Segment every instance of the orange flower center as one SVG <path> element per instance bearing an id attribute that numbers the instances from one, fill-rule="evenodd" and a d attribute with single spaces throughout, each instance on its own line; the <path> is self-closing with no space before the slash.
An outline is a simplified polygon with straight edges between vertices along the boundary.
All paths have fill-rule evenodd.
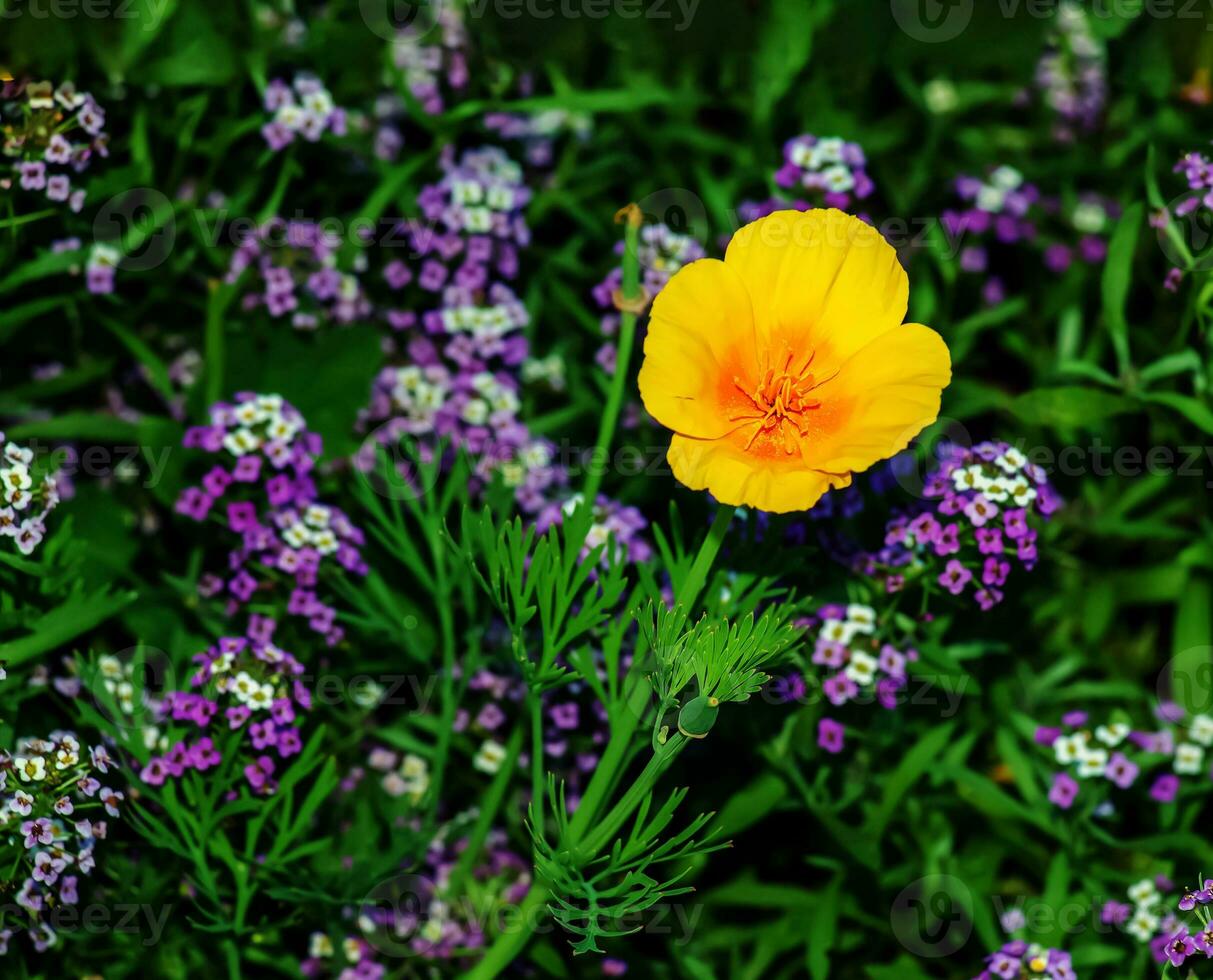
<path id="1" fill-rule="evenodd" d="M 822 403 L 810 394 L 819 385 L 810 369 L 816 352 L 811 352 L 802 364 L 797 365 L 795 353 L 785 345 L 785 354 L 774 360 L 767 354 L 756 385 L 747 385 L 739 376 L 734 376 L 733 385 L 750 401 L 745 410 L 729 417 L 731 421 L 754 427 L 744 448 L 748 451 L 760 436 L 769 436 L 781 442 L 785 453 L 792 456 L 797 450 L 797 438 L 809 434 L 808 413 L 820 408 Z"/>

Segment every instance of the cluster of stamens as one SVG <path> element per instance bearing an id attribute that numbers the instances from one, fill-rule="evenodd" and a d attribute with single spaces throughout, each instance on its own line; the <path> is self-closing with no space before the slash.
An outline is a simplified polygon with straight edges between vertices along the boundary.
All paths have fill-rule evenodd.
<path id="1" fill-rule="evenodd" d="M 760 375 L 760 380 L 756 387 L 750 388 L 738 375 L 733 378 L 734 385 L 752 402 L 754 411 L 746 411 L 730 416 L 730 420 L 755 426 L 744 449 L 749 450 L 760 435 L 782 433 L 784 451 L 791 456 L 798 450 L 795 436 L 808 436 L 808 421 L 804 414 L 821 407 L 821 402 L 809 395 L 819 384 L 810 370 L 816 352 L 811 353 L 799 368 L 794 367 L 795 353 L 786 347 L 786 356 L 772 365 L 770 361 Z"/>

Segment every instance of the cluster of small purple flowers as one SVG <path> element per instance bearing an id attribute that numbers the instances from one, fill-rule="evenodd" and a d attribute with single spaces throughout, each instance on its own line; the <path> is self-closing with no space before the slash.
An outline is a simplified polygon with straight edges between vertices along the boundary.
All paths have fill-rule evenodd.
<path id="1" fill-rule="evenodd" d="M 799 624 L 814 635 L 814 648 L 810 660 L 813 671 L 827 675 L 820 682 L 821 690 L 832 706 L 839 707 L 849 703 L 870 703 L 874 700 L 889 711 L 897 708 L 899 692 L 906 686 L 908 665 L 918 659 L 918 652 L 912 648 L 903 651 L 889 642 L 879 642 L 877 615 L 872 607 L 857 603 L 823 605 Z M 818 727 L 818 745 L 834 755 L 844 748 L 844 727 L 834 719 L 822 718 Z M 804 684 L 786 680 L 779 681 L 776 689 L 786 701 L 796 700 L 805 694 Z"/>
<path id="2" fill-rule="evenodd" d="M 409 24 L 397 32 L 392 44 L 392 63 L 401 74 L 405 87 L 427 116 L 443 113 L 449 95 L 460 93 L 467 88 L 470 76 L 468 64 L 468 37 L 461 10 L 455 5 L 443 4 L 430 24 Z M 424 43 L 431 40 L 437 43 Z"/>
<path id="3" fill-rule="evenodd" d="M 47 739 L 20 739 L 14 753 L 0 752 L 0 828 L 17 854 L 15 862 L 9 862 L 7 882 L 17 886 L 13 903 L 6 903 L 0 914 L 0 955 L 6 955 L 15 927 L 25 929 L 35 949 L 40 952 L 56 944 L 55 909 L 78 903 L 79 876 L 91 873 L 95 866 L 94 846 L 107 835 L 107 820 L 89 818 L 96 811 L 117 819 L 125 794 L 102 784 L 97 775 L 106 776 L 116 765 L 103 745 L 82 752 L 80 742 L 72 732 L 53 732 Z"/>
<path id="4" fill-rule="evenodd" d="M 939 466 L 926 479 L 922 495 L 929 502 L 916 513 L 899 515 L 887 524 L 883 548 L 874 554 L 862 554 L 855 560 L 856 568 L 865 574 L 883 578 L 887 592 L 900 591 L 911 577 L 928 574 L 939 560 L 948 560 L 936 582 L 956 597 L 972 588 L 974 600 L 986 611 L 1003 600 L 1003 588 L 1012 570 L 1012 559 L 1029 571 L 1037 562 L 1037 520 L 1047 520 L 1062 504 L 1042 468 L 1028 461 L 1021 451 L 1004 442 L 987 441 L 968 449 L 951 443 L 940 449 Z"/>
<path id="5" fill-rule="evenodd" d="M 376 99 L 373 109 L 374 127 L 373 153 L 377 159 L 390 162 L 398 158 L 406 143 L 405 131 L 412 112 L 409 102 L 416 104 L 424 115 L 437 115 L 443 112 L 449 101 L 466 96 L 470 80 L 468 36 L 463 21 L 462 11 L 455 5 L 442 5 L 431 22 L 415 21 L 397 32 L 392 42 L 392 64 L 397 77 L 390 79 L 394 85 Z"/>
<path id="6" fill-rule="evenodd" d="M 87 170 L 93 156 L 108 157 L 105 112 L 89 93 L 79 92 L 70 81 L 56 87 L 49 81 L 30 82 L 10 81 L 0 83 L 0 129 L 5 157 L 15 160 L 12 169 L 21 189 L 42 192 L 48 200 L 57 203 L 66 202 L 73 212 L 79 212 L 85 203 L 85 191 L 80 188 L 73 189 L 71 173 L 79 174 Z M 11 188 L 14 177 L 3 177 L 0 188 Z M 72 137 L 81 133 L 85 137 L 74 143 Z"/>
<path id="7" fill-rule="evenodd" d="M 40 477 L 30 471 L 35 461 L 33 452 L 10 441 L 5 443 L 4 434 L 0 431 L 0 442 L 3 446 L 0 456 L 0 538 L 11 537 L 21 555 L 30 555 L 46 536 L 45 518 L 58 505 L 60 498 L 58 483 L 54 475 L 48 473 Z"/>
<path id="8" fill-rule="evenodd" d="M 1052 749 L 1056 761 L 1063 766 L 1072 767 L 1079 778 L 1105 780 L 1124 790 L 1131 788 L 1144 771 L 1162 766 L 1171 769 L 1154 775 L 1149 792 L 1150 797 L 1161 804 L 1175 800 L 1181 786 L 1180 776 L 1200 776 L 1207 790 L 1213 777 L 1206 764 L 1205 753 L 1213 744 L 1213 717 L 1200 713 L 1188 718 L 1178 706 L 1168 703 L 1160 712 L 1165 726 L 1157 731 L 1134 730 L 1127 722 L 1115 721 L 1089 728 L 1087 712 L 1071 711 L 1062 717 L 1060 727 L 1039 727 L 1035 736 L 1038 743 Z M 1055 774 L 1049 800 L 1062 809 L 1070 809 L 1079 794 L 1081 785 L 1067 771 Z"/>
<path id="9" fill-rule="evenodd" d="M 529 323 L 529 315 L 511 288 L 503 283 L 495 282 L 482 289 L 451 284 L 442 289 L 440 307 L 423 311 L 420 320 L 424 333 L 443 345 L 442 353 L 459 368 L 470 371 L 486 370 L 497 363 L 505 367 L 515 367 L 527 357 L 528 345 L 523 331 Z M 411 311 L 389 310 L 386 318 L 394 330 L 406 330 L 417 326 L 417 315 Z M 402 262 L 393 262 L 385 271 L 385 278 L 398 288 L 410 281 L 411 275 Z"/>
<path id="10" fill-rule="evenodd" d="M 375 959 L 375 949 L 362 938 L 347 935 L 340 944 L 340 957 L 328 933 L 314 931 L 309 938 L 308 956 L 299 962 L 299 971 L 305 978 L 321 978 L 334 977 L 338 980 L 381 980 L 387 969 Z"/>
<path id="11" fill-rule="evenodd" d="M 379 445 L 392 450 L 403 437 L 414 440 L 424 457 L 433 460 L 443 442 L 448 455 L 464 451 L 474 462 L 473 493 L 499 475 L 525 512 L 534 513 L 544 505 L 549 490 L 563 483 L 565 471 L 554 463 L 554 446 L 533 436 L 519 417 L 521 385 L 518 375 L 529 351 L 523 331 L 530 322 L 525 308 L 505 281 L 518 273 L 518 249 L 530 241 L 522 210 L 530 198 L 519 167 L 495 147 L 466 151 L 461 157 L 443 156 L 443 179 L 424 188 L 418 199 L 425 220 L 401 226 L 421 264 L 416 270 L 397 258 L 384 267 L 383 278 L 393 293 L 414 285 L 422 292 L 385 308 L 385 319 L 395 334 L 391 345 L 407 364 L 385 367 L 376 378 L 368 408 L 362 414 L 360 426 L 371 433 L 354 463 L 364 470 L 374 469 Z M 408 464 L 399 465 L 401 478 L 411 479 Z"/>
<path id="12" fill-rule="evenodd" d="M 301 752 L 302 745 L 297 725 L 297 709 L 311 709 L 311 693 L 300 678 L 304 668 L 294 656 L 272 643 L 274 621 L 253 615 L 247 637 L 225 637 L 193 659 L 199 669 L 190 677 L 190 690 L 170 692 L 163 700 L 163 709 L 171 721 L 195 726 L 163 755 L 150 758 L 139 775 L 142 781 L 155 787 L 190 770 L 204 772 L 223 761 L 216 740 L 229 752 L 241 753 L 245 778 L 254 794 L 269 795 L 277 788 L 274 776 L 277 763 Z"/>
<path id="13" fill-rule="evenodd" d="M 1038 62 L 1035 81 L 1048 106 L 1056 115 L 1055 135 L 1060 140 L 1071 141 L 1081 134 L 1095 129 L 1099 122 L 1107 97 L 1107 59 L 1105 47 L 1093 31 L 1087 15 L 1082 6 L 1073 0 L 1063 0 L 1056 12 L 1056 28 L 1050 39 L 1049 47 Z"/>
<path id="14" fill-rule="evenodd" d="M 1060 950 L 1044 947 L 1038 944 L 1030 944 L 1023 940 L 1011 940 L 985 958 L 986 968 L 973 980 L 1023 980 L 1034 977 L 1043 977 L 1049 980 L 1077 980 L 1079 975 L 1073 969 L 1070 955 Z"/>
<path id="15" fill-rule="evenodd" d="M 1182 173 L 1187 181 L 1190 194 L 1186 195 L 1180 203 L 1175 206 L 1174 213 L 1181 218 L 1202 207 L 1213 212 L 1213 163 L 1201 153 L 1189 152 L 1182 157 L 1174 168 L 1174 172 Z"/>
<path id="16" fill-rule="evenodd" d="M 775 195 L 763 201 L 746 201 L 739 206 L 738 213 L 742 221 L 748 223 L 781 209 L 805 210 L 815 207 L 830 207 L 848 210 L 856 203 L 871 196 L 876 187 L 866 171 L 866 156 L 859 144 L 836 137 L 819 137 L 809 134 L 802 134 L 787 141 L 783 148 L 783 162 L 774 175 L 775 184 L 782 188 L 804 196 L 794 200 Z"/>
<path id="17" fill-rule="evenodd" d="M 815 198 L 819 196 L 826 206 L 846 210 L 850 208 L 853 200 L 864 200 L 874 191 L 874 184 L 866 172 L 866 156 L 859 144 L 836 137 L 820 138 L 807 133 L 786 141 L 783 150 L 784 162 L 775 174 L 775 181 L 781 188 L 808 193 Z"/>
<path id="18" fill-rule="evenodd" d="M 384 320 L 395 331 L 408 331 L 421 326 L 430 335 L 460 338 L 457 348 L 490 344 L 526 326 L 526 314 L 510 289 L 498 280 L 512 280 L 518 273 L 518 248 L 530 242 L 522 209 L 531 197 L 518 166 L 495 147 L 467 151 L 457 160 L 449 151 L 442 156 L 443 179 L 423 188 L 417 199 L 424 219 L 404 222 L 395 229 L 392 236 L 408 244 L 409 257 L 420 264 L 415 268 L 402 259 L 393 259 L 383 268 L 382 277 L 393 299 L 382 304 Z M 479 356 L 499 356 L 512 365 L 526 356 L 525 340 L 513 337 L 510 342 Z M 411 284 L 421 291 L 396 296 Z M 456 362 L 468 359 L 465 352 Z"/>
<path id="19" fill-rule="evenodd" d="M 466 451 L 474 461 L 473 494 L 499 474 L 523 510 L 532 514 L 545 504 L 547 491 L 563 482 L 564 473 L 555 463 L 555 449 L 548 441 L 534 437 L 517 416 L 521 406 L 518 383 L 510 372 L 454 371 L 445 364 L 431 342 L 421 337 L 408 345 L 414 362 L 406 366 L 384 368 L 376 378 L 369 407 L 363 412 L 362 427 L 376 426 L 354 462 L 366 472 L 375 468 L 377 446 L 392 447 L 402 439 L 429 435 L 445 441 L 450 451 Z M 436 448 L 432 443 L 418 442 L 418 451 L 432 460 Z M 407 462 L 399 465 L 402 478 L 412 479 Z"/>
<path id="20" fill-rule="evenodd" d="M 596 498 L 593 516 L 580 556 L 583 560 L 592 550 L 614 540 L 610 547 L 618 550 L 625 561 L 630 563 L 645 562 L 652 556 L 652 548 L 643 535 L 648 526 L 648 521 L 636 507 L 624 505 L 601 494 Z M 536 517 L 536 532 L 543 535 L 550 527 L 559 525 L 581 505 L 584 499 L 581 494 L 574 494 L 565 501 L 549 503 Z M 605 549 L 601 560 L 608 560 Z"/>
<path id="21" fill-rule="evenodd" d="M 429 765 L 425 759 L 413 753 L 405 753 L 402 757 L 396 750 L 383 746 L 376 746 L 368 752 L 367 765 L 373 770 L 382 773 L 381 786 L 388 795 L 397 798 L 403 797 L 415 805 L 423 799 L 430 785 Z"/>
<path id="22" fill-rule="evenodd" d="M 272 79 L 266 87 L 263 98 L 264 110 L 273 114 L 271 120 L 262 126 L 261 133 L 270 149 L 276 152 L 292 144 L 298 136 L 309 142 L 318 142 L 327 131 L 338 137 L 346 134 L 346 111 L 336 106 L 330 93 L 318 78 L 308 73 L 297 73 L 291 85 L 280 79 Z"/>
<path id="23" fill-rule="evenodd" d="M 588 137 L 592 127 L 592 119 L 587 115 L 562 109 L 551 109 L 534 113 L 519 113 L 497 112 L 487 114 L 484 119 L 484 126 L 503 140 L 518 141 L 522 147 L 523 157 L 530 166 L 540 168 L 549 167 L 553 161 L 555 140 L 562 135 L 569 132 L 576 138 L 584 140 Z"/>
<path id="24" fill-rule="evenodd" d="M 493 831 L 485 839 L 485 854 L 470 872 L 480 889 L 476 903 L 449 892 L 449 882 L 461 855 L 469 844 L 465 837 L 450 843 L 445 829 L 437 834 L 431 843 L 419 872 L 411 876 L 409 901 L 396 907 L 386 907 L 381 903 L 361 908 L 358 923 L 364 936 L 381 936 L 395 948 L 406 945 L 412 954 L 427 960 L 463 960 L 471 958 L 488 944 L 486 925 L 498 920 L 497 907 L 516 907 L 526 896 L 531 886 L 530 863 L 508 848 L 505 832 Z"/>
<path id="25" fill-rule="evenodd" d="M 664 223 L 643 225 L 640 230 L 637 252 L 645 301 L 651 302 L 680 268 L 706 255 L 704 248 L 694 237 L 676 232 Z M 619 318 L 616 302 L 621 294 L 623 272 L 621 266 L 616 266 L 593 290 L 593 300 L 605 312 L 600 320 L 603 336 L 612 337 L 618 332 Z M 616 348 L 614 343 L 608 342 L 601 347 L 596 355 L 596 361 L 609 375 L 615 372 Z M 616 244 L 615 252 L 621 256 L 625 250 L 623 241 Z"/>
<path id="26" fill-rule="evenodd" d="M 1189 192 L 1171 209 L 1165 208 L 1151 215 L 1150 222 L 1155 229 L 1165 229 L 1172 217 L 1183 218 L 1203 208 L 1207 212 L 1213 212 L 1213 163 L 1205 155 L 1195 152 L 1189 152 L 1182 157 L 1173 169 L 1183 174 L 1188 184 Z M 1163 287 L 1171 292 L 1176 292 L 1183 277 L 1183 269 L 1172 267 L 1164 278 Z"/>
<path id="27" fill-rule="evenodd" d="M 1175 885 L 1167 876 L 1161 875 L 1140 880 L 1127 889 L 1126 901 L 1109 900 L 1100 908 L 1100 922 L 1127 933 L 1141 944 L 1148 944 L 1157 963 L 1167 962 L 1168 956 L 1166 948 L 1172 939 L 1185 930 L 1180 917 L 1168 907 L 1180 901 L 1190 909 L 1196 904 L 1196 893 L 1186 894 L 1182 900 L 1176 892 Z M 1186 904 L 1190 897 L 1192 904 Z"/>
<path id="28" fill-rule="evenodd" d="M 176 505 L 177 511 L 199 522 L 206 518 L 218 500 L 248 486 L 250 499 L 228 500 L 225 519 L 229 530 L 241 536 L 241 545 L 229 555 L 230 578 L 209 574 L 200 581 L 199 590 L 207 597 L 228 593 L 230 616 L 260 590 L 272 588 L 269 577 L 258 578 L 251 570 L 276 570 L 290 576 L 294 586 L 284 612 L 307 620 L 309 627 L 335 646 L 345 634 L 335 623 L 336 610 L 319 599 L 315 590 L 322 567 L 331 567 L 330 557 L 346 573 L 362 576 L 368 571 L 360 553 L 365 537 L 341 510 L 321 503 L 311 474 L 322 448 L 321 437 L 307 429 L 302 415 L 279 395 L 237 394 L 234 404 L 218 403 L 210 408 L 210 425 L 187 429 L 183 445 L 213 453 L 226 452 L 235 461 L 230 469 L 216 463 L 203 478 L 201 486 L 184 489 Z"/>
<path id="29" fill-rule="evenodd" d="M 1178 890 L 1170 879 L 1163 875 L 1138 881 L 1127 890 L 1128 902 L 1107 901 L 1101 909 L 1101 922 L 1123 930 L 1143 945 L 1147 945 L 1156 963 L 1180 967 L 1190 958 L 1213 959 L 1213 889 L 1203 879 L 1197 888 Z M 1175 910 L 1182 913 L 1196 913 L 1197 921 L 1189 926 Z"/>
<path id="30" fill-rule="evenodd" d="M 981 291 L 986 304 L 993 305 L 1006 299 L 1007 287 L 995 264 L 994 246 L 1012 247 L 1027 244 L 1041 251 L 1043 263 L 1051 272 L 1061 275 L 1078 259 L 1089 265 L 1101 264 L 1107 256 L 1107 244 L 1104 235 L 1111 220 L 1119 214 L 1119 207 L 1113 202 L 1093 193 L 1080 193 L 1073 204 L 1065 206 L 1058 199 L 1045 196 L 1016 169 L 1005 165 L 994 168 L 983 178 L 964 174 L 955 180 L 955 190 L 965 207 L 945 210 L 940 220 L 947 237 L 959 246 L 959 265 L 962 272 L 986 276 Z"/>
<path id="31" fill-rule="evenodd" d="M 1213 889 L 1207 881 L 1201 880 L 1198 888 L 1185 888 L 1176 905 L 1179 911 L 1185 913 L 1196 913 L 1196 922 L 1190 925 L 1180 922 L 1150 941 L 1151 950 L 1157 962 L 1166 962 L 1177 968 L 1183 966 L 1186 960 L 1200 956 L 1206 960 L 1213 959 Z M 1169 916 L 1160 923 L 1160 929 L 1166 924 Z M 1195 975 L 1190 969 L 1189 976 Z"/>
<path id="32" fill-rule="evenodd" d="M 245 310 L 253 310 L 263 306 L 272 318 L 289 317 L 295 329 L 314 329 L 323 323 L 348 324 L 369 318 L 373 310 L 358 275 L 360 268 L 344 272 L 338 264 L 339 237 L 319 224 L 309 221 L 274 218 L 244 237 L 232 254 L 225 282 L 236 283 L 251 266 L 260 280 L 260 289 L 243 296 L 242 305 Z M 364 262 L 360 255 L 355 261 L 356 266 Z"/>
<path id="33" fill-rule="evenodd" d="M 566 805 L 570 814 L 575 810 L 587 785 L 596 768 L 609 736 L 609 727 L 607 713 L 601 702 L 585 684 L 578 681 L 551 693 L 544 698 L 544 741 L 545 767 L 562 780 L 566 793 Z"/>
<path id="34" fill-rule="evenodd" d="M 441 163 L 444 176 L 437 182 L 423 187 L 417 202 L 428 227 L 412 226 L 411 243 L 417 256 L 430 258 L 417 274 L 421 288 L 436 292 L 447 284 L 448 267 L 456 258 L 462 262 L 453 275 L 454 284 L 479 289 L 487 284 L 490 270 L 507 280 L 516 277 L 518 269 L 518 249 L 529 245 L 530 235 L 523 212 L 532 195 L 524 182 L 521 167 L 499 148 L 488 146 L 466 151 L 456 158 L 452 147 L 445 148 Z"/>

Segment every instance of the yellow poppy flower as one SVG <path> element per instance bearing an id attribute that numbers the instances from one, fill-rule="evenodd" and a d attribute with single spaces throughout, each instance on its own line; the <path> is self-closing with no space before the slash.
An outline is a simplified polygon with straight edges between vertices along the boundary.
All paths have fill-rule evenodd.
<path id="1" fill-rule="evenodd" d="M 708 489 L 720 502 L 780 513 L 811 508 L 828 488 L 849 486 L 853 474 L 897 453 L 938 416 L 941 394 L 951 377 L 950 356 L 942 337 L 925 325 L 901 323 L 907 310 L 908 279 L 893 250 L 876 229 L 838 210 L 778 211 L 740 229 L 728 246 L 724 260 L 700 259 L 677 271 L 653 303 L 639 379 L 640 392 L 648 413 L 674 432 L 667 456 L 675 477 L 691 489 Z"/>

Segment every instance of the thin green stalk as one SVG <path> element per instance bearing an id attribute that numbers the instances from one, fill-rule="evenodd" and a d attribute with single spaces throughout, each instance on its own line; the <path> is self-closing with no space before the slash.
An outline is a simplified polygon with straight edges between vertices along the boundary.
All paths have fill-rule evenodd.
<path id="1" fill-rule="evenodd" d="M 207 303 L 204 338 L 206 403 L 211 404 L 220 400 L 224 390 L 225 330 L 224 314 L 235 293 L 232 285 L 215 283 L 210 286 Z"/>
<path id="2" fill-rule="evenodd" d="M 433 763 L 433 779 L 431 785 L 431 806 L 427 823 L 431 830 L 436 822 L 438 804 L 442 797 L 442 788 L 456 712 L 455 681 L 456 654 L 455 627 L 452 609 L 452 597 L 445 552 L 436 527 L 436 520 L 428 521 L 427 536 L 433 561 L 442 648 L 442 681 L 441 685 L 442 717 Z"/>
<path id="3" fill-rule="evenodd" d="M 583 498 L 591 507 L 596 498 L 606 471 L 610 448 L 621 410 L 627 382 L 630 376 L 629 367 L 634 341 L 637 318 L 635 307 L 641 298 L 638 244 L 640 221 L 639 211 L 632 206 L 624 210 L 625 224 L 621 295 L 625 308 L 621 312 L 616 362 L 606 405 L 601 419 L 594 450 L 590 458 Z"/>
<path id="4" fill-rule="evenodd" d="M 654 753 L 645 768 L 620 800 L 596 826 L 578 849 L 579 855 L 583 861 L 589 861 L 610 842 L 653 788 L 660 777 L 670 766 L 686 744 L 687 738 L 675 732 L 662 747 Z"/>
<path id="5" fill-rule="evenodd" d="M 535 833 L 542 836 L 544 832 L 544 751 L 542 724 L 542 697 L 532 692 L 528 696 L 531 720 L 531 748 L 532 820 Z"/>
<path id="6" fill-rule="evenodd" d="M 18 216 L 11 213 L 12 208 L 10 203 L 10 217 L 0 220 L 0 228 L 7 227 L 13 229 L 13 233 L 15 238 L 15 229 L 19 226 L 35 222 L 58 213 L 55 209 L 47 209 Z"/>
<path id="7" fill-rule="evenodd" d="M 547 889 L 535 879 L 517 910 L 517 923 L 502 931 L 483 957 L 468 971 L 464 973 L 464 980 L 492 980 L 508 967 L 521 953 L 546 912 L 545 907 L 548 896 Z"/>
<path id="8" fill-rule="evenodd" d="M 222 944 L 227 962 L 228 970 L 228 975 L 231 980 L 238 980 L 241 976 L 239 948 L 235 942 L 231 940 L 224 940 Z"/>
<path id="9" fill-rule="evenodd" d="M 730 505 L 721 505 L 718 509 L 708 533 L 687 576 L 683 581 L 675 597 L 675 604 L 683 606 L 689 615 L 707 581 L 707 577 L 716 558 L 736 509 Z"/>

